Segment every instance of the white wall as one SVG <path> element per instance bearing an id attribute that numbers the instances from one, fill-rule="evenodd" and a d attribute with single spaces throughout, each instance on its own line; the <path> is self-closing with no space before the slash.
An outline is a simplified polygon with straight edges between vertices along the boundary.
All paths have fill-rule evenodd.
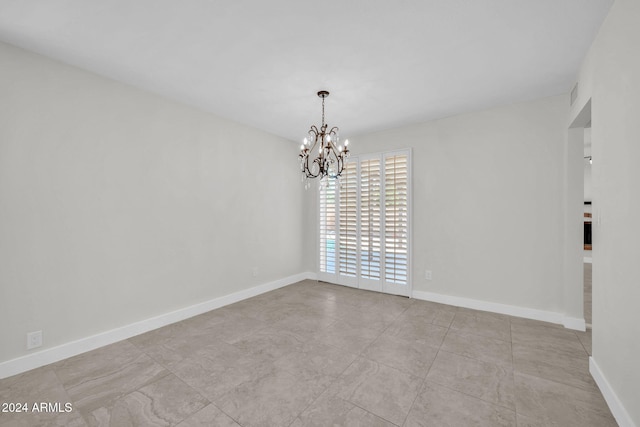
<path id="1" fill-rule="evenodd" d="M 640 115 L 640 57 L 637 50 L 640 45 L 640 3 L 636 0 L 617 0 L 613 5 L 592 46 L 580 72 L 579 79 L 582 94 L 572 110 L 572 118 L 590 98 L 592 115 L 592 152 L 594 159 L 592 168 L 594 221 L 593 274 L 593 361 L 610 387 L 609 401 L 621 425 L 640 425 L 640 367 L 638 363 L 640 352 L 640 271 L 638 267 L 638 238 L 640 234 L 640 186 L 638 119 Z M 616 402 L 624 409 L 616 412 Z"/>
<path id="2" fill-rule="evenodd" d="M 588 157 L 592 155 L 591 150 L 591 128 L 584 128 L 584 153 L 583 160 L 584 172 L 583 176 L 584 186 L 584 201 L 592 201 L 593 194 L 592 185 L 592 165 L 589 161 L 589 159 L 585 159 L 584 157 Z"/>
<path id="3" fill-rule="evenodd" d="M 303 187 L 297 174 L 296 145 L 288 141 L 4 44 L 0 44 L 0 362 L 26 354 L 25 333 L 43 329 L 44 349 L 264 283 L 303 271 Z"/>
<path id="4" fill-rule="evenodd" d="M 372 134 L 350 137 L 353 154 L 383 151 L 398 148 L 413 147 L 413 291 L 423 291 L 564 314 L 582 318 L 581 300 L 569 311 L 565 310 L 563 282 L 563 153 L 567 130 L 568 96 L 558 96 L 532 102 L 496 108 Z M 317 253 L 315 240 L 310 240 L 308 250 Z M 425 280 L 426 269 L 433 271 L 433 280 Z"/>

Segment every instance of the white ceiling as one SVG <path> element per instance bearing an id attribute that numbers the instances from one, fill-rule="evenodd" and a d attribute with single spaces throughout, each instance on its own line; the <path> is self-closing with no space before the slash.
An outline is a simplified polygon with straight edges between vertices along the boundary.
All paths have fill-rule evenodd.
<path id="1" fill-rule="evenodd" d="M 581 62 L 613 0 L 271 0 L 0 0 L 0 39 L 117 80 L 137 86 L 290 139 L 300 140 L 311 125 L 320 121 L 320 99 L 314 94 L 322 88 L 332 92 L 326 103 L 328 124 L 340 126 L 343 137 L 442 117 L 489 107 L 568 92 L 574 82 Z"/>

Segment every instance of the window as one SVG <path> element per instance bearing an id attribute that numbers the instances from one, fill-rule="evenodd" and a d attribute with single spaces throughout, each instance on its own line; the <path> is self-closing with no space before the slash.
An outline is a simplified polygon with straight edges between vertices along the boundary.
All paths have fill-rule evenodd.
<path id="1" fill-rule="evenodd" d="M 410 296 L 410 288 L 410 151 L 401 151 L 356 157 L 348 160 L 339 183 L 331 179 L 319 191 L 320 280 L 389 293 Z"/>

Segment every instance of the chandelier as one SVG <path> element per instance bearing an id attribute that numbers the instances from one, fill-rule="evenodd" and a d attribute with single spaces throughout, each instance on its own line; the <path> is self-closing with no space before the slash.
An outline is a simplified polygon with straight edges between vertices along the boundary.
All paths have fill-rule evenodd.
<path id="1" fill-rule="evenodd" d="M 345 140 L 344 146 L 340 145 L 339 135 L 339 131 L 338 127 L 333 127 L 327 131 L 328 126 L 325 122 L 325 117 L 324 104 L 325 98 L 329 96 L 329 92 L 322 90 L 317 93 L 318 97 L 322 98 L 322 124 L 319 129 L 314 125 L 312 125 L 300 148 L 300 161 L 303 178 L 307 180 L 306 187 L 308 188 L 309 184 L 308 182 L 309 178 L 320 178 L 321 182 L 325 182 L 327 178 L 339 179 L 344 168 L 345 160 L 349 155 L 348 144 L 348 140 Z"/>

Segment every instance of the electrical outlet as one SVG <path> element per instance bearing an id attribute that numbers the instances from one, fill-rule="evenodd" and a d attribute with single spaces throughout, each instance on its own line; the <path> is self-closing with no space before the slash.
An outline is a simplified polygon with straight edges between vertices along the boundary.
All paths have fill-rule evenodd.
<path id="1" fill-rule="evenodd" d="M 42 346 L 43 339 L 42 336 L 42 331 L 37 331 L 33 332 L 27 333 L 27 349 L 31 349 L 36 348 Z"/>
<path id="2" fill-rule="evenodd" d="M 433 271 L 427 270 L 425 272 L 425 279 L 428 280 L 432 280 L 432 272 Z"/>

